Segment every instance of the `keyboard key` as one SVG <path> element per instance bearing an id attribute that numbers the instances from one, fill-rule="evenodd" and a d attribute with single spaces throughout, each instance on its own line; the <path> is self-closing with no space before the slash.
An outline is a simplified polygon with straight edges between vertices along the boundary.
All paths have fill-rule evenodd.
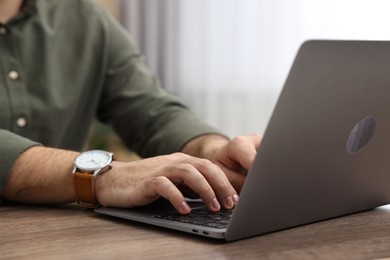
<path id="1" fill-rule="evenodd" d="M 211 212 L 204 208 L 198 208 L 196 209 L 192 209 L 191 213 L 187 215 L 181 215 L 176 212 L 170 214 L 160 215 L 155 215 L 154 217 L 167 220 L 174 221 L 178 221 L 183 223 L 187 223 L 215 228 L 223 228 L 227 227 L 231 217 L 233 210 L 222 210 L 215 213 Z"/>

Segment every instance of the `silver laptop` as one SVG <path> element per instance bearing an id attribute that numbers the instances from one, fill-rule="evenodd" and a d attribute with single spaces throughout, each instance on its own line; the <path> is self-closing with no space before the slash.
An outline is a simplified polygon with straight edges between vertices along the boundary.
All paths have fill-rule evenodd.
<path id="1" fill-rule="evenodd" d="M 210 214 L 199 207 L 201 203 L 196 203 L 190 216 L 179 216 L 167 202 L 158 202 L 148 206 L 133 209 L 101 208 L 95 210 L 99 213 L 169 228 L 204 236 L 232 241 L 370 209 L 390 203 L 390 42 L 382 41 L 325 41 L 315 40 L 305 42 L 299 50 L 274 110 L 255 160 L 248 174 L 237 205 L 233 211 L 216 214 Z"/>

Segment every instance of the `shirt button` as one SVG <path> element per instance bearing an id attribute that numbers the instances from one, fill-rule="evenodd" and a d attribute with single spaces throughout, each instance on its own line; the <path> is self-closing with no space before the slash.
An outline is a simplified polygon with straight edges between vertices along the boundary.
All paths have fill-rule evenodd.
<path id="1" fill-rule="evenodd" d="M 5 35 L 7 32 L 6 28 L 2 26 L 0 26 L 0 33 L 1 35 Z"/>
<path id="2" fill-rule="evenodd" d="M 25 117 L 19 117 L 16 122 L 16 124 L 17 126 L 22 128 L 26 126 L 27 125 L 27 121 Z"/>
<path id="3" fill-rule="evenodd" d="M 9 79 L 12 80 L 16 80 L 20 77 L 19 76 L 18 72 L 14 71 L 10 71 L 8 75 Z"/>

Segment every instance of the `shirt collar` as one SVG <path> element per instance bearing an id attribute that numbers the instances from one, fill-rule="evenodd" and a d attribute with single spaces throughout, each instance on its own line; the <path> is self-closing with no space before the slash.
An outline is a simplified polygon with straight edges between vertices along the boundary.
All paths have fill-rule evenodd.
<path id="1" fill-rule="evenodd" d="M 15 17 L 11 19 L 8 23 L 9 24 L 15 23 L 26 18 L 27 18 L 33 14 L 35 10 L 36 6 L 36 0 L 24 0 L 21 7 L 20 11 Z"/>

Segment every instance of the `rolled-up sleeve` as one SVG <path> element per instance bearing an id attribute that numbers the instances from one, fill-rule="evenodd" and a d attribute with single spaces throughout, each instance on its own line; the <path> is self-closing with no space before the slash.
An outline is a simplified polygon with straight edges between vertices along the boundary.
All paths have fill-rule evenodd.
<path id="1" fill-rule="evenodd" d="M 41 145 L 38 143 L 30 140 L 15 134 L 11 132 L 6 130 L 0 129 L 0 144 L 1 142 L 0 149 L 0 194 L 2 190 L 7 178 L 9 172 L 15 161 L 19 155 L 29 148 L 34 146 Z M 1 199 L 0 202 L 1 204 Z"/>

